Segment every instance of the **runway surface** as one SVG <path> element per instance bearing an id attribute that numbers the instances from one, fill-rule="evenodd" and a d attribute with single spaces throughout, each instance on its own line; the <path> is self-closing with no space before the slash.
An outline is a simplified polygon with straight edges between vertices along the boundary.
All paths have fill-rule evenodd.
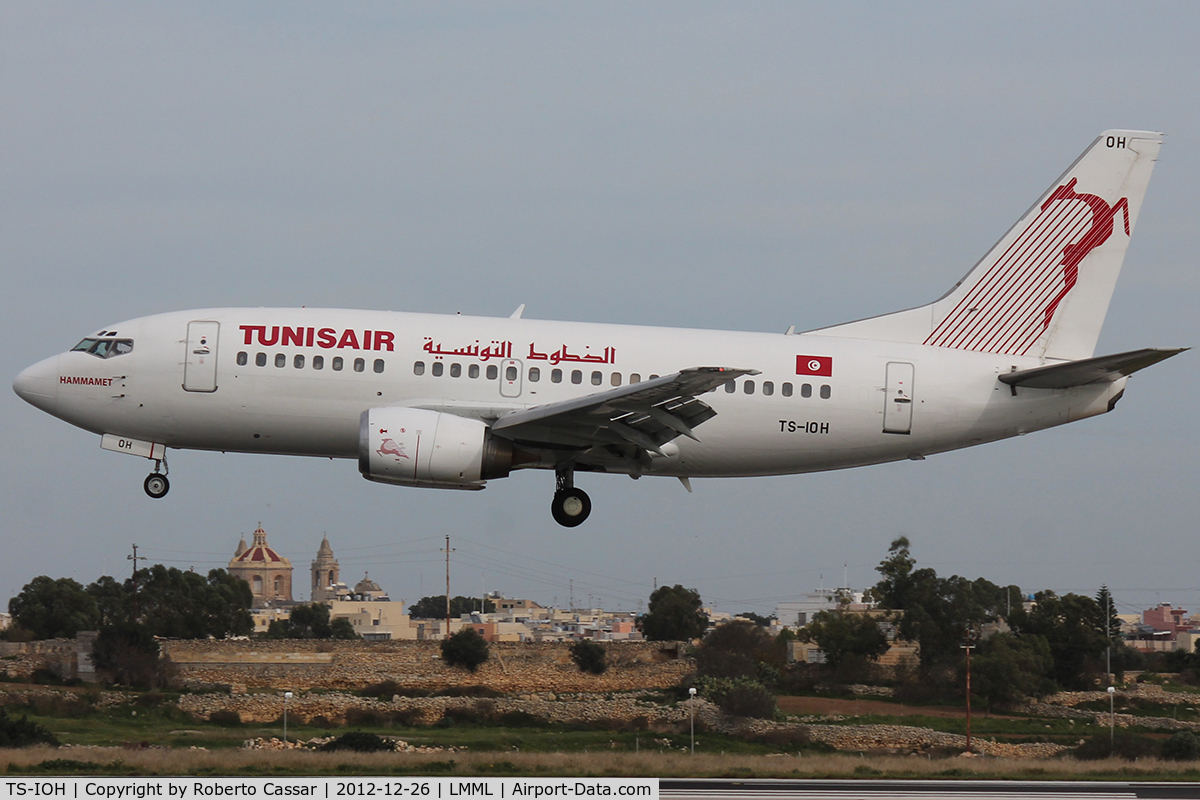
<path id="1" fill-rule="evenodd" d="M 957 798 L 1005 798 L 1069 800 L 1117 800 L 1121 798 L 1173 798 L 1200 799 L 1200 783 L 1173 782 L 1169 783 L 975 781 L 752 780 L 709 779 L 661 779 L 659 796 L 676 800 L 728 798 L 735 800 L 786 800 L 792 798 L 807 800 L 839 800 L 887 798 L 950 800 Z"/>

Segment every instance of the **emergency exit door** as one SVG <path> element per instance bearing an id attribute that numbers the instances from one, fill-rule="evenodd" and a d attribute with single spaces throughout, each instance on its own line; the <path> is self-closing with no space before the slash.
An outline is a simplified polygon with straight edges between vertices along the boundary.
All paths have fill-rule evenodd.
<path id="1" fill-rule="evenodd" d="M 217 388 L 216 375 L 219 323 L 215 321 L 193 321 L 188 324 L 187 342 L 184 365 L 183 390 L 193 392 L 215 392 Z"/>
<path id="2" fill-rule="evenodd" d="M 887 433 L 907 435 L 911 433 L 914 396 L 913 391 L 914 365 L 906 362 L 889 362 L 886 367 L 885 400 L 883 432 Z"/>

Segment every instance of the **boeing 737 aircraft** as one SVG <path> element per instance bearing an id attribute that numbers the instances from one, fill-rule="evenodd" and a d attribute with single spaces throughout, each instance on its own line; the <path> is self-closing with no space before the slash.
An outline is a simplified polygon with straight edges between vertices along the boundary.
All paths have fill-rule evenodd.
<path id="1" fill-rule="evenodd" d="M 521 467 L 555 471 L 552 515 L 563 526 L 578 526 L 591 512 L 590 498 L 573 483 L 577 471 L 677 477 L 690 490 L 690 478 L 794 474 L 913 459 L 1035 431 L 1112 411 L 1131 374 L 1182 351 L 1178 349 L 1142 349 L 1094 358 L 1096 343 L 1162 139 L 1159 133 L 1115 130 L 1102 133 L 968 274 L 940 299 L 920 307 L 803 333 L 740 333 L 522 319 L 523 307 L 508 318 L 309 308 L 219 308 L 160 314 L 109 325 L 17 375 L 13 390 L 32 405 L 101 437 L 101 447 L 150 459 L 155 464 L 143 487 L 152 498 L 167 495 L 166 456 L 170 448 L 354 458 L 366 479 L 405 486 L 477 490 Z"/>

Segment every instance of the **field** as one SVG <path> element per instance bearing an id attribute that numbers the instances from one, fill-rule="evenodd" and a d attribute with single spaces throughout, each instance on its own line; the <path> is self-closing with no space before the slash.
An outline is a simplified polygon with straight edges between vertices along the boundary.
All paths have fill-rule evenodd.
<path id="1" fill-rule="evenodd" d="M 611 730 L 596 724 L 534 724 L 518 727 L 472 723 L 409 727 L 374 724 L 341 727 L 289 724 L 288 737 L 291 742 L 361 730 L 399 739 L 430 751 L 374 754 L 243 748 L 247 740 L 280 738 L 281 724 L 216 723 L 187 716 L 163 696 L 143 695 L 124 705 L 98 709 L 81 695 L 65 692 L 29 705 L 8 707 L 10 716 L 24 716 L 52 731 L 65 746 L 0 751 L 0 767 L 6 774 L 49 775 L 96 774 L 123 775 L 461 775 L 725 777 L 840 777 L 1163 780 L 1200 780 L 1200 763 L 1161 761 L 1157 759 L 1080 761 L 1067 757 L 1022 760 L 967 756 L 948 748 L 898 756 L 879 750 L 860 753 L 838 752 L 799 733 L 738 737 L 698 729 L 693 757 L 686 725 L 667 731 Z M 880 700 L 852 700 L 822 697 L 780 697 L 781 711 L 793 715 L 839 715 L 822 723 L 854 725 L 900 725 L 961 734 L 965 728 L 964 709 L 953 706 L 920 706 Z M 1081 720 L 1008 714 L 973 716 L 972 731 L 977 736 L 1010 742 L 1052 742 L 1073 746 L 1086 737 L 1107 735 L 1107 726 Z M 1145 725 L 1128 730 L 1143 739 L 1160 741 L 1170 734 Z M 1148 705 L 1138 710 L 1148 715 L 1156 709 Z"/>

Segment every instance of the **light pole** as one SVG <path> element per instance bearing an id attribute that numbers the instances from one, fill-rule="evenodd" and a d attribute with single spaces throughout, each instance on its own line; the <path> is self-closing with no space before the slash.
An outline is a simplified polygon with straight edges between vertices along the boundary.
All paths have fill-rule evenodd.
<path id="1" fill-rule="evenodd" d="M 284 698 L 283 725 L 283 741 L 286 748 L 287 742 L 287 724 L 288 702 L 293 696 L 292 691 L 285 691 L 283 696 Z"/>
<path id="2" fill-rule="evenodd" d="M 1115 717 L 1114 707 L 1115 687 L 1110 685 L 1107 689 L 1110 699 L 1110 757 L 1112 756 L 1114 747 L 1114 715 Z"/>
<path id="3" fill-rule="evenodd" d="M 694 701 L 697 691 L 694 687 L 689 688 L 690 729 L 690 751 L 693 756 L 695 751 L 694 728 Z"/>

